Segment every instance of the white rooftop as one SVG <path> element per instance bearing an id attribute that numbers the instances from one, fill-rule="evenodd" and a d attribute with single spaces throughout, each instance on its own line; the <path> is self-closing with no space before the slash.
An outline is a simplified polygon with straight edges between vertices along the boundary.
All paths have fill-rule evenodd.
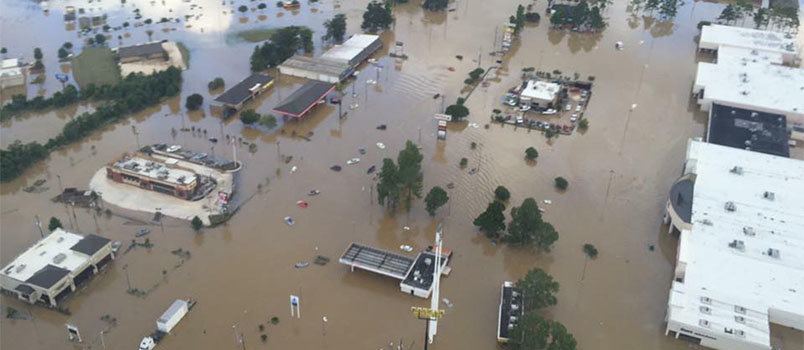
<path id="1" fill-rule="evenodd" d="M 698 64 L 695 83 L 696 89 L 704 89 L 704 99 L 727 104 L 737 107 L 755 107 L 765 111 L 788 115 L 801 115 L 804 111 L 804 70 L 780 65 L 770 64 L 760 58 L 757 62 L 747 57 L 718 54 L 718 64 L 702 62 Z"/>
<path id="2" fill-rule="evenodd" d="M 176 168 L 170 168 L 163 163 L 157 160 L 150 160 L 138 157 L 130 157 L 126 156 L 115 163 L 113 167 L 135 173 L 142 176 L 174 184 L 188 185 L 195 182 L 196 174 L 190 171 Z"/>
<path id="3" fill-rule="evenodd" d="M 553 100 L 557 95 L 560 90 L 560 85 L 555 83 L 542 81 L 530 80 L 526 86 L 523 90 L 520 95 L 522 97 L 529 98 L 533 98 L 541 100 Z"/>
<path id="4" fill-rule="evenodd" d="M 376 35 L 360 34 L 355 34 L 341 45 L 336 45 L 320 56 L 329 59 L 350 61 L 361 53 L 364 49 L 368 47 L 380 37 Z"/>
<path id="5" fill-rule="evenodd" d="M 6 59 L 2 61 L 2 66 L 0 69 L 0 76 L 10 76 L 12 77 L 22 75 L 22 70 L 19 66 L 18 59 Z"/>
<path id="6" fill-rule="evenodd" d="M 3 269 L 2 274 L 23 282 L 25 281 L 47 265 L 53 265 L 74 272 L 86 265 L 91 256 L 69 249 L 84 238 L 83 236 L 65 231 L 59 228 L 40 240 L 33 246 L 18 256 Z"/>
<path id="7" fill-rule="evenodd" d="M 739 60 L 744 59 L 751 62 L 770 64 L 781 65 L 784 63 L 784 58 L 781 53 L 775 52 L 751 49 L 729 46 L 724 46 L 719 49 L 717 54 L 719 61 L 726 60 Z"/>
<path id="8" fill-rule="evenodd" d="M 16 68 L 19 66 L 18 63 L 18 59 L 5 59 L 3 60 L 2 61 L 2 69 Z"/>
<path id="9" fill-rule="evenodd" d="M 673 282 L 669 300 L 671 321 L 699 327 L 702 320 L 708 321 L 708 328 L 724 337 L 739 336 L 744 341 L 770 346 L 769 322 L 800 328 L 804 326 L 804 196 L 804 161 L 775 156 L 691 140 L 687 152 L 687 163 L 697 175 L 694 187 L 691 231 L 682 231 L 678 251 L 678 264 L 684 271 L 683 282 Z M 727 210 L 727 203 L 734 204 L 733 211 Z M 773 193 L 773 199 L 766 198 L 765 192 Z M 735 331 L 731 336 L 726 332 L 726 328 Z"/>
<path id="10" fill-rule="evenodd" d="M 795 39 L 786 33 L 782 33 L 746 28 L 714 24 L 703 26 L 700 38 L 699 45 L 704 48 L 715 49 L 722 45 L 781 53 L 786 55 L 797 54 L 798 50 L 795 44 Z"/>

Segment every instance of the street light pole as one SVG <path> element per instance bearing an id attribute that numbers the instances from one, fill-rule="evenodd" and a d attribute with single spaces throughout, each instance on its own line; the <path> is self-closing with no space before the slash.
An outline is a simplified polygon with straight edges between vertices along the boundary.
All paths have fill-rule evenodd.
<path id="1" fill-rule="evenodd" d="M 128 288 L 127 291 L 131 291 L 132 288 L 131 287 L 129 274 L 128 270 L 128 266 L 127 264 L 123 266 L 123 270 L 125 271 L 127 283 Z"/>

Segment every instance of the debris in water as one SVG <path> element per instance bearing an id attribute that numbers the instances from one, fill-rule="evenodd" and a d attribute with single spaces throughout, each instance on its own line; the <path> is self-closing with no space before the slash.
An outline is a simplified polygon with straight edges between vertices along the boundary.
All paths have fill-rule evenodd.
<path id="1" fill-rule="evenodd" d="M 479 128 L 480 126 L 479 124 L 475 123 L 469 123 L 469 126 L 473 128 Z"/>
<path id="2" fill-rule="evenodd" d="M 314 262 L 315 264 L 320 265 L 326 265 L 330 260 L 330 258 L 319 255 L 315 258 Z"/>
<path id="3" fill-rule="evenodd" d="M 409 245 L 400 245 L 400 249 L 406 252 L 411 252 L 413 249 L 413 247 Z"/>
<path id="4" fill-rule="evenodd" d="M 285 222 L 290 226 L 294 226 L 295 223 L 291 216 L 286 216 L 284 219 Z"/>
<path id="5" fill-rule="evenodd" d="M 550 200 L 545 199 L 543 202 L 546 204 L 550 204 L 553 202 Z"/>
<path id="6" fill-rule="evenodd" d="M 384 143 L 380 142 L 376 143 L 376 146 L 380 149 L 385 149 L 386 147 Z"/>
<path id="7" fill-rule="evenodd" d="M 315 196 L 321 193 L 320 192 L 320 191 L 316 189 L 315 189 L 308 191 L 308 196 Z"/>
<path id="8" fill-rule="evenodd" d="M 295 173 L 296 169 L 297 171 L 297 166 L 293 166 L 290 171 L 291 173 Z"/>
<path id="9" fill-rule="evenodd" d="M 458 60 L 462 60 L 463 58 L 463 56 L 461 55 L 457 55 L 455 56 Z"/>
<path id="10" fill-rule="evenodd" d="M 447 307 L 453 307 L 453 303 L 448 299 L 446 298 L 442 298 L 442 300 Z"/>
<path id="11" fill-rule="evenodd" d="M 330 167 L 330 169 L 337 172 L 341 171 L 342 167 L 338 165 L 334 165 Z"/>
<path id="12" fill-rule="evenodd" d="M 349 160 L 348 160 L 346 164 L 349 165 L 351 165 L 356 164 L 360 162 L 360 158 L 353 158 Z"/>
<path id="13" fill-rule="evenodd" d="M 309 266 L 309 263 L 304 261 L 300 262 L 298 262 L 294 265 L 296 269 L 305 268 Z"/>
<path id="14" fill-rule="evenodd" d="M 367 173 L 367 174 L 371 174 L 376 170 L 376 166 L 374 165 L 372 165 L 372 166 L 368 168 Z"/>
<path id="15" fill-rule="evenodd" d="M 296 202 L 297 205 L 302 208 L 307 208 L 308 204 L 307 202 L 303 200 L 300 200 Z"/>
<path id="16" fill-rule="evenodd" d="M 649 244 L 648 248 L 649 248 L 650 251 L 654 251 L 655 249 L 655 245 L 653 244 Z"/>
<path id="17" fill-rule="evenodd" d="M 454 189 L 455 185 L 455 184 L 451 182 L 446 185 L 448 189 Z"/>
<path id="18" fill-rule="evenodd" d="M 388 127 L 384 124 L 381 124 L 376 127 L 377 130 L 386 130 L 387 128 Z"/>
<path id="19" fill-rule="evenodd" d="M 410 227 L 408 226 L 403 226 L 402 230 L 403 229 L 405 231 L 409 231 L 410 229 Z"/>
<path id="20" fill-rule="evenodd" d="M 615 48 L 618 50 L 623 50 L 624 46 L 623 42 L 621 41 L 617 41 L 615 44 Z"/>
<path id="21" fill-rule="evenodd" d="M 366 153 L 366 148 L 364 147 L 360 147 L 358 150 L 361 155 L 367 154 Z"/>

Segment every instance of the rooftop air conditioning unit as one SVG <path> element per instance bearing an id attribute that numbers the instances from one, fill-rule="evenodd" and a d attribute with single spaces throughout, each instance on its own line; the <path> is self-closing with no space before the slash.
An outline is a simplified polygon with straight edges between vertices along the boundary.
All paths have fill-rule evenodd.
<path id="1" fill-rule="evenodd" d="M 733 202 L 729 201 L 725 203 L 725 206 L 724 206 L 727 211 L 732 212 L 736 211 L 736 206 Z"/>
<path id="2" fill-rule="evenodd" d="M 699 322 L 699 324 L 701 327 L 708 328 L 710 324 L 708 320 L 700 319 Z"/>
<path id="3" fill-rule="evenodd" d="M 746 250 L 745 249 L 745 245 L 743 241 L 739 240 L 734 240 L 727 245 L 731 248 L 733 248 L 742 251 Z"/>
<path id="4" fill-rule="evenodd" d="M 734 174 L 741 175 L 743 174 L 743 168 L 739 166 L 735 166 L 729 171 Z"/>
<path id="5" fill-rule="evenodd" d="M 744 337 L 745 336 L 745 332 L 742 330 L 735 330 L 735 333 L 734 334 L 740 337 Z"/>
<path id="6" fill-rule="evenodd" d="M 773 258 L 779 259 L 780 257 L 780 252 L 778 249 L 770 248 L 769 247 L 767 254 Z"/>
<path id="7" fill-rule="evenodd" d="M 735 322 L 744 324 L 745 322 L 745 318 L 742 316 L 735 316 Z"/>
<path id="8" fill-rule="evenodd" d="M 707 314 L 711 314 L 711 308 L 710 308 L 707 306 L 702 306 L 699 308 L 701 313 Z"/>
<path id="9" fill-rule="evenodd" d="M 747 308 L 737 305 L 735 305 L 734 308 L 735 312 L 742 314 L 745 314 L 747 310 L 745 309 Z"/>
<path id="10" fill-rule="evenodd" d="M 753 228 L 748 226 L 747 226 L 743 228 L 743 231 L 746 236 L 750 236 L 752 237 L 756 235 L 756 234 Z"/>
<path id="11" fill-rule="evenodd" d="M 771 201 L 775 200 L 775 194 L 774 192 L 766 191 L 763 194 L 763 198 L 767 199 Z"/>
<path id="12" fill-rule="evenodd" d="M 711 298 L 703 296 L 700 299 L 702 303 L 707 304 L 711 304 Z"/>

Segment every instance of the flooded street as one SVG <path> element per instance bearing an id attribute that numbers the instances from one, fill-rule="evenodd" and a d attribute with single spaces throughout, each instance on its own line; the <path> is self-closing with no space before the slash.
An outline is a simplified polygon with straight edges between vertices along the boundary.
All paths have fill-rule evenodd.
<path id="1" fill-rule="evenodd" d="M 337 13 L 347 14 L 347 34 L 358 33 L 367 0 L 302 2 L 300 10 L 286 11 L 269 1 L 265 10 L 256 10 L 259 1 L 228 4 L 210 0 L 154 2 L 130 0 L 121 8 L 120 2 L 51 1 L 49 16 L 34 2 L 11 0 L 0 3 L 0 44 L 30 61 L 34 46 L 43 48 L 47 79 L 41 86 L 28 83 L 27 96 L 50 95 L 62 87 L 52 74 L 59 67 L 55 51 L 65 40 L 81 46 L 75 31 L 66 31 L 62 18 L 63 6 L 103 7 L 111 27 L 119 26 L 136 6 L 155 24 L 112 31 L 111 47 L 148 41 L 146 30 L 153 30 L 153 39 L 181 41 L 190 51 L 189 69 L 184 71 L 181 95 L 93 133 L 90 137 L 55 152 L 16 180 L 0 185 L 0 263 L 5 265 L 39 238 L 33 216 L 60 218 L 66 228 L 128 242 L 144 224 L 151 228 L 152 249 L 139 247 L 124 255 L 65 303 L 72 316 L 23 304 L 3 295 L 1 303 L 34 315 L 35 321 L 0 319 L 0 349 L 80 349 L 68 342 L 64 322 L 78 326 L 87 345 L 101 349 L 99 332 L 107 327 L 101 315 L 115 316 L 119 323 L 104 335 L 106 349 L 130 349 L 153 330 L 155 320 L 177 298 L 195 297 L 199 303 L 158 347 L 166 349 L 238 349 L 235 333 L 243 332 L 246 349 L 387 349 L 390 341 L 421 349 L 424 324 L 410 313 L 410 306 L 429 306 L 429 301 L 400 293 L 397 280 L 362 271 L 351 272 L 336 261 L 351 241 L 398 252 L 402 243 L 418 251 L 431 245 L 437 223 L 444 222 L 445 246 L 453 250 L 452 273 L 441 281 L 441 294 L 455 304 L 447 308 L 432 349 L 494 349 L 500 283 L 520 278 L 532 267 L 542 267 L 561 284 L 557 304 L 545 313 L 566 325 L 582 349 L 687 349 L 693 345 L 664 336 L 664 318 L 678 240 L 661 223 L 668 188 L 681 172 L 687 138 L 703 136 L 706 118 L 689 99 L 695 72 L 697 22 L 715 18 L 724 5 L 687 1 L 673 21 L 661 22 L 632 17 L 621 0 L 603 12 L 610 25 L 601 35 L 550 32 L 543 0 L 533 6 L 543 16 L 541 25 L 528 24 L 488 87 L 478 87 L 467 102 L 468 122 L 451 124 L 446 141 L 436 141 L 434 115 L 443 105 L 433 94 L 446 95 L 444 105 L 452 104 L 472 68 L 497 65 L 488 53 L 495 42 L 495 30 L 516 11 L 517 1 L 459 0 L 454 12 L 428 13 L 413 2 L 395 7 L 396 24 L 380 36 L 385 46 L 373 56 L 382 67 L 377 86 L 365 82 L 378 77 L 374 66 L 364 65 L 358 78 L 344 88 L 343 119 L 338 118 L 338 106 L 322 105 L 299 121 L 287 121 L 270 133 L 245 127 L 236 117 L 225 120 L 208 104 L 221 90 L 211 94 L 206 83 L 222 76 L 228 89 L 249 74 L 249 56 L 256 44 L 238 41 L 233 33 L 248 29 L 303 25 L 313 28 L 316 55 L 322 51 L 323 22 Z M 111 160 L 142 145 L 164 142 L 232 158 L 231 145 L 209 143 L 208 137 L 238 136 L 257 145 L 256 153 L 239 144 L 236 158 L 244 162 L 236 195 L 246 203 L 228 223 L 196 233 L 185 220 L 165 219 L 162 227 L 147 214 L 109 207 L 113 214 L 95 216 L 87 209 L 72 209 L 50 201 L 64 187 L 87 188 L 92 174 Z M 519 83 L 520 71 L 526 67 L 595 77 L 594 93 L 588 107 L 589 130 L 547 140 L 540 132 L 496 124 L 483 128 L 508 88 Z M 424 190 L 454 182 L 449 202 L 433 220 L 419 200 L 409 213 L 389 214 L 370 189 L 375 182 L 365 169 L 397 154 L 408 139 L 423 147 Z M 544 215 L 561 236 L 549 253 L 492 244 L 471 222 L 485 208 L 499 184 L 511 190 L 513 206 L 532 196 L 545 208 Z M 4 148 L 15 140 L 47 142 L 73 117 L 93 107 L 84 105 L 17 117 L 1 124 L 0 143 Z M 305 81 L 269 71 L 277 84 L 247 106 L 264 115 Z M 205 96 L 202 111 L 186 112 L 183 100 L 194 92 Z M 300 295 L 302 319 L 289 319 L 288 294 Z M 319 254 L 333 259 L 328 265 L 296 269 L 295 262 L 312 260 Z M 404 41 L 408 60 L 398 61 L 387 56 L 395 41 Z M 601 253 L 597 260 L 587 260 L 580 247 L 592 242 Z M 540 153 L 535 165 L 524 162 L 524 150 L 533 145 Z M 569 190 L 560 194 L 552 185 L 558 175 L 570 180 Z M 127 286 L 154 290 L 144 298 L 126 294 Z M 28 193 L 21 189 L 45 178 L 43 193 Z M 193 255 L 185 263 L 170 251 L 181 248 Z M 160 17 L 180 17 L 182 23 L 156 24 Z M 243 3 L 255 9 L 243 15 L 231 12 Z M 203 13 L 199 20 L 185 23 L 183 15 Z M 266 324 L 267 343 L 260 341 L 259 324 Z M 328 170 L 334 163 L 345 166 L 341 173 Z M 463 156 L 470 161 L 466 170 L 457 165 Z M 293 216 L 296 226 L 285 225 L 284 216 Z M 344 165 L 352 157 L 362 158 L 358 165 Z M 305 210 L 295 204 L 303 198 L 310 203 Z M 307 198 L 310 189 L 320 189 L 321 195 Z M 276 326 L 268 321 L 274 314 L 281 319 Z M 203 11 L 189 9 L 190 3 L 204 6 Z M 294 156 L 290 164 L 280 161 L 281 156 Z M 623 41 L 625 50 L 615 50 L 616 41 Z M 177 131 L 191 127 L 208 133 Z M 292 135 L 310 135 L 309 141 Z"/>

